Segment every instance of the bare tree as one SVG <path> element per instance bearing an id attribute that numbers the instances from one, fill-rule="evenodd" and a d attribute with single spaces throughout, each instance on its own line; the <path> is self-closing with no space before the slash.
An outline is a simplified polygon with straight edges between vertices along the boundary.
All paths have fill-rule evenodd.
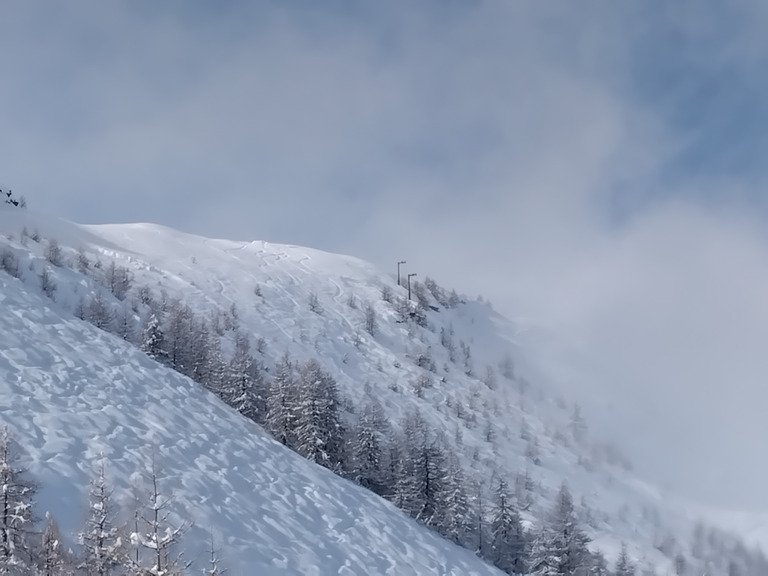
<path id="1" fill-rule="evenodd" d="M 364 321 L 365 329 L 371 336 L 375 336 L 378 330 L 378 324 L 375 310 L 373 306 L 370 302 L 366 302 L 364 309 L 365 318 Z"/>
<path id="2" fill-rule="evenodd" d="M 44 266 L 40 276 L 42 293 L 46 295 L 50 299 L 55 301 L 55 297 L 57 289 L 57 285 L 54 279 L 52 278 L 51 273 L 48 267 Z"/>
<path id="3" fill-rule="evenodd" d="M 105 472 L 105 466 L 103 456 L 96 475 L 92 480 L 90 484 L 88 516 L 83 530 L 80 534 L 80 538 L 84 551 L 84 557 L 80 567 L 92 576 L 109 576 L 114 568 L 119 567 L 126 556 L 126 551 L 118 527 L 114 525 L 115 518 L 111 500 L 111 491 L 107 483 Z"/>
<path id="4" fill-rule="evenodd" d="M 57 240 L 55 239 L 50 239 L 47 246 L 45 250 L 45 257 L 48 262 L 57 267 L 62 266 L 62 250 Z"/>
<path id="5" fill-rule="evenodd" d="M 149 488 L 145 508 L 137 513 L 137 530 L 131 534 L 131 540 L 136 548 L 150 551 L 152 565 L 148 568 L 139 564 L 138 554 L 135 568 L 140 576 L 175 576 L 180 575 L 192 564 L 182 560 L 182 555 L 175 553 L 174 549 L 191 524 L 183 522 L 175 528 L 171 521 L 171 512 L 170 508 L 173 501 L 173 496 L 163 493 L 160 486 L 161 472 L 157 464 L 155 449 L 152 449 L 151 467 L 147 477 Z"/>

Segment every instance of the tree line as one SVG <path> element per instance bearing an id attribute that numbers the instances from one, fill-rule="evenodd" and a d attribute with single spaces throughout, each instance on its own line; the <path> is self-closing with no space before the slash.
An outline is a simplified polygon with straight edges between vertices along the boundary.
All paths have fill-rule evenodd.
<path id="1" fill-rule="evenodd" d="M 21 452 L 6 426 L 0 433 L 0 567 L 0 574 L 7 576 L 180 576 L 188 573 L 192 563 L 184 559 L 179 549 L 182 537 L 189 524 L 184 522 L 177 524 L 169 517 L 168 510 L 172 497 L 162 484 L 163 477 L 153 451 L 150 469 L 133 479 L 139 495 L 134 510 L 119 510 L 112 498 L 112 493 L 106 474 L 106 465 L 103 459 L 98 463 L 90 482 L 86 517 L 77 535 L 76 551 L 64 544 L 55 517 L 47 512 L 42 522 L 34 514 L 36 486 L 29 478 L 26 470 L 21 464 Z M 210 562 L 203 571 L 210 576 L 221 576 L 223 572 L 212 542 Z"/>
<path id="2" fill-rule="evenodd" d="M 336 381 L 315 358 L 300 362 L 285 354 L 270 371 L 260 359 L 267 344 L 261 337 L 254 341 L 241 330 L 236 305 L 226 310 L 215 310 L 205 319 L 181 300 L 155 294 L 145 286 L 135 286 L 130 270 L 111 261 L 107 266 L 79 251 L 72 267 L 93 277 L 104 290 L 80 299 L 75 308 L 75 315 L 140 347 L 148 356 L 202 384 L 245 417 L 263 426 L 275 439 L 301 455 L 391 501 L 410 516 L 459 545 L 466 547 L 509 574 L 547 576 L 633 576 L 638 573 L 625 547 L 611 570 L 601 552 L 589 550 L 589 540 L 580 524 L 570 491 L 563 484 L 546 513 L 532 524 L 521 519 L 524 510 L 530 519 L 530 497 L 520 486 L 531 482 L 527 474 L 518 475 L 511 490 L 509 479 L 500 476 L 487 483 L 468 475 L 442 434 L 431 429 L 419 412 L 410 412 L 396 425 L 390 424 L 377 400 L 368 394 L 363 404 L 355 406 L 339 392 Z M 734 547 L 728 576 L 749 576 L 768 573 L 763 556 L 756 552 Z M 381 297 L 397 310 L 401 321 L 424 325 L 428 300 L 420 288 L 416 289 L 417 310 L 383 292 Z M 457 352 L 453 342 L 453 329 L 441 330 L 441 343 L 468 375 L 472 374 L 471 352 L 462 341 Z M 454 291 L 449 295 L 430 281 L 424 285 L 438 302 L 455 307 L 459 301 Z M 64 265 L 57 242 L 49 240 L 44 256 L 54 266 Z M 675 573 L 680 576 L 694 573 L 680 553 L 675 559 Z M 366 331 L 375 332 L 371 309 L 366 305 Z M 222 341 L 228 332 L 232 351 L 226 356 L 222 349 Z M 485 374 L 486 385 L 493 387 L 493 374 Z M 709 557 L 698 564 L 716 566 Z M 501 369 L 512 374 L 512 364 Z"/>

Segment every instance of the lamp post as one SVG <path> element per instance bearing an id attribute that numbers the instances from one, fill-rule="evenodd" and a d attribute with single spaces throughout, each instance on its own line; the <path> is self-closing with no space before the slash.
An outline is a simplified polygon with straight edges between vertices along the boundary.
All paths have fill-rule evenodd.
<path id="1" fill-rule="evenodd" d="M 411 300 L 411 283 L 410 281 L 411 277 L 417 276 L 416 272 L 407 274 L 408 295 L 408 299 Z"/>
<path id="2" fill-rule="evenodd" d="M 401 281 L 400 266 L 407 263 L 405 262 L 407 261 L 398 261 L 397 264 L 397 280 L 398 286 L 401 286 Z"/>

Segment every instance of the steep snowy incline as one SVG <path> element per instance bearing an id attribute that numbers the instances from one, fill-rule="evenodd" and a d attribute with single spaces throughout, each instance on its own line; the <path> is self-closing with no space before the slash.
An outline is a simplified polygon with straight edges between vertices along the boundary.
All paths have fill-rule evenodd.
<path id="1" fill-rule="evenodd" d="M 480 489 L 488 499 L 501 477 L 509 483 L 528 527 L 537 528 L 563 481 L 575 495 L 579 519 L 596 547 L 614 562 L 624 541 L 637 568 L 662 574 L 673 573 L 678 556 L 688 558 L 693 566 L 702 566 L 690 542 L 698 518 L 719 518 L 638 478 L 619 451 L 588 430 L 586 421 L 574 422 L 577 398 L 567 398 L 568 383 L 581 377 L 559 351 L 492 310 L 488 304 L 415 283 L 412 303 L 393 277 L 358 259 L 295 246 L 207 239 L 151 224 L 79 226 L 29 213 L 0 211 L 0 250 L 6 245 L 23 260 L 22 281 L 28 291 L 39 294 L 45 253 L 55 237 L 65 246 L 62 267 L 47 266 L 58 287 L 54 301 L 41 299 L 64 320 L 86 303 L 102 297 L 118 317 L 148 318 L 147 296 L 161 316 L 178 299 L 211 327 L 224 322 L 220 335 L 223 354 L 231 356 L 237 332 L 249 336 L 255 358 L 269 376 L 285 352 L 298 362 L 316 357 L 330 373 L 349 402 L 344 417 L 354 426 L 358 408 L 372 399 L 379 403 L 387 420 L 397 430 L 404 415 L 418 411 L 435 438 L 440 437 L 462 466 L 471 490 Z M 129 269 L 134 283 L 126 299 L 115 299 L 103 277 L 112 264 Z M 241 449 L 232 444 L 217 451 L 222 478 L 230 474 L 227 462 L 242 472 Z M 749 523 L 723 522 L 755 538 L 762 534 L 759 517 Z M 161 425 L 139 422 L 144 428 L 133 446 L 143 446 L 153 428 L 162 436 Z M 40 231 L 40 241 L 24 240 L 22 228 Z M 73 330 L 89 330 L 78 321 L 67 320 Z M 81 256 L 91 264 L 87 271 L 78 270 Z M 174 382 L 188 382 L 154 366 Z M 369 312 L 376 322 L 374 331 L 366 325 Z M 184 441 L 194 445 L 202 441 L 192 435 Z M 134 351 L 126 357 L 148 362 Z M 120 476 L 132 472 L 123 464 Z M 233 536 L 236 548 L 244 543 Z M 716 576 L 728 571 L 709 571 Z"/>
<path id="2" fill-rule="evenodd" d="M 232 574 L 385 574 L 398 575 L 417 574 L 488 575 L 498 573 L 465 550 L 458 548 L 422 527 L 384 501 L 321 468 L 311 464 L 269 439 L 257 425 L 250 423 L 193 382 L 161 366 L 121 340 L 51 308 L 43 297 L 30 293 L 20 281 L 0 273 L 0 422 L 8 424 L 19 443 L 25 448 L 31 474 L 41 485 L 38 514 L 50 510 L 70 536 L 84 517 L 88 479 L 101 453 L 107 458 L 117 497 L 130 508 L 133 472 L 147 469 L 154 449 L 164 476 L 162 486 L 175 495 L 175 518 L 195 521 L 183 541 L 187 556 L 203 564 L 209 528 L 213 530 Z"/>

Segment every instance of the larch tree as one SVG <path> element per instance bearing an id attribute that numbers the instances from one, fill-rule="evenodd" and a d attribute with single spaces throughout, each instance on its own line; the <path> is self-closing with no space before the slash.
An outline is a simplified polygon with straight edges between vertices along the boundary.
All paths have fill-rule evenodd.
<path id="1" fill-rule="evenodd" d="M 117 568 L 121 566 L 126 556 L 125 544 L 121 536 L 119 528 L 115 524 L 115 514 L 111 500 L 111 491 L 108 485 L 105 472 L 105 465 L 102 458 L 97 473 L 90 483 L 88 513 L 84 528 L 79 535 L 83 550 L 83 560 L 80 567 L 92 576 L 109 576 Z"/>
<path id="2" fill-rule="evenodd" d="M 614 571 L 614 576 L 635 576 L 635 568 L 629 557 L 626 544 L 622 543 L 621 551 Z"/>
<path id="3" fill-rule="evenodd" d="M 36 489 L 35 485 L 25 477 L 25 470 L 19 466 L 19 452 L 11 436 L 9 429 L 5 426 L 0 433 L 0 574 L 26 574 L 32 571 L 31 536 L 34 523 L 32 507 L 33 499 Z"/>
<path id="4" fill-rule="evenodd" d="M 137 560 L 132 568 L 138 570 L 138 576 L 180 576 L 191 563 L 183 561 L 181 554 L 177 554 L 175 550 L 189 526 L 185 521 L 175 527 L 171 517 L 172 496 L 161 489 L 161 473 L 155 452 L 153 448 L 150 468 L 146 480 L 148 487 L 145 504 L 137 515 L 138 528 L 130 536 L 135 549 L 149 551 L 147 566 Z M 137 553 L 137 559 L 142 557 Z"/>
<path id="5" fill-rule="evenodd" d="M 223 399 L 244 416 L 256 422 L 263 423 L 266 410 L 266 396 L 263 376 L 251 353 L 250 341 L 246 334 L 237 333 L 235 341 L 235 348 L 233 356 L 230 361 L 226 373 L 225 387 L 223 391 Z"/>
<path id="6" fill-rule="evenodd" d="M 41 546 L 37 554 L 37 563 L 40 576 L 60 576 L 74 574 L 74 567 L 71 556 L 64 548 L 57 522 L 50 513 L 46 513 L 46 524 L 42 536 Z"/>
<path id="7" fill-rule="evenodd" d="M 147 319 L 142 330 L 140 345 L 141 349 L 151 358 L 162 362 L 166 359 L 165 346 L 165 335 L 162 329 L 160 320 L 155 313 L 151 313 Z"/>
<path id="8" fill-rule="evenodd" d="M 299 373 L 299 389 L 296 418 L 296 451 L 308 459 L 335 471 L 341 471 L 344 459 L 344 441 L 345 435 L 340 414 L 340 400 L 336 382 L 330 374 L 324 371 L 317 360 L 311 358 L 301 366 Z"/>
<path id="9" fill-rule="evenodd" d="M 383 496 L 385 481 L 385 475 L 383 467 L 383 451 L 378 431 L 376 430 L 375 423 L 374 409 L 370 403 L 362 409 L 356 425 L 353 430 L 352 445 L 352 479 L 362 486 Z"/>
<path id="10" fill-rule="evenodd" d="M 298 394 L 294 367 L 290 356 L 286 353 L 277 363 L 267 399 L 267 408 L 266 427 L 277 441 L 291 448 L 296 447 L 296 433 Z"/>
<path id="11" fill-rule="evenodd" d="M 527 562 L 526 554 L 527 546 L 526 535 L 519 515 L 513 504 L 507 482 L 503 478 L 499 480 L 496 490 L 490 525 L 491 549 L 491 560 L 494 565 L 508 574 L 515 575 L 525 573 Z"/>
<path id="12" fill-rule="evenodd" d="M 541 528 L 534 538 L 532 544 L 530 569 L 532 574 L 539 576 L 578 576 L 587 574 L 591 563 L 591 554 L 587 548 L 588 538 L 582 530 L 576 517 L 572 496 L 566 485 L 562 485 L 558 492 L 555 502 Z"/>

